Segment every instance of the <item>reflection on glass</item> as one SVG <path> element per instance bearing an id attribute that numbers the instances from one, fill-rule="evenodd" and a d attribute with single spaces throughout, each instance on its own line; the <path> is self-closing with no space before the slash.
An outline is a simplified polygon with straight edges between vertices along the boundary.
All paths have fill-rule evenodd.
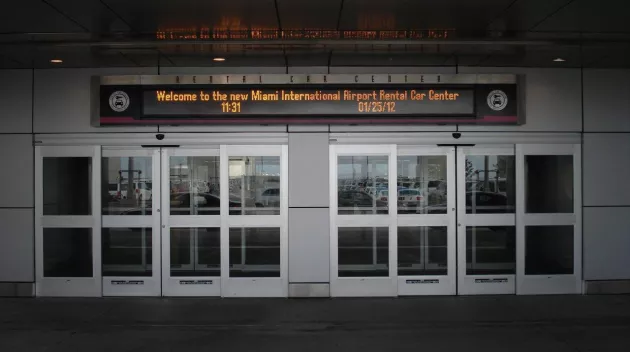
<path id="1" fill-rule="evenodd" d="M 466 275 L 473 275 L 512 274 L 515 274 L 516 266 L 516 244 L 515 227 L 511 226 L 489 226 L 485 227 L 466 227 Z"/>
<path id="2" fill-rule="evenodd" d="M 153 192 L 152 165 L 152 161 L 151 157 L 102 157 L 102 166 L 101 197 L 103 215 L 151 215 L 151 203 Z"/>
<path id="3" fill-rule="evenodd" d="M 372 228 L 372 227 L 346 227 L 338 229 L 338 277 L 385 277 L 389 276 L 389 229 L 385 227 Z"/>
<path id="4" fill-rule="evenodd" d="M 43 255 L 44 277 L 93 277 L 92 249 L 92 230 L 89 228 L 43 228 Z"/>
<path id="5" fill-rule="evenodd" d="M 467 156 L 465 168 L 466 188 L 466 214 L 514 213 L 516 201 L 515 172 L 515 160 L 514 156 Z"/>
<path id="6" fill-rule="evenodd" d="M 448 268 L 447 257 L 447 227 L 432 227 L 423 226 L 419 227 L 398 227 L 398 275 L 404 276 L 417 275 L 447 275 Z"/>
<path id="7" fill-rule="evenodd" d="M 398 156 L 397 166 L 398 180 L 397 184 L 398 188 L 398 214 L 445 214 L 447 211 L 447 169 L 446 156 Z"/>
<path id="8" fill-rule="evenodd" d="M 570 226 L 525 226 L 525 233 L 526 250 L 525 257 L 525 275 L 542 275 L 573 274 L 574 262 L 574 227 Z"/>
<path id="9" fill-rule="evenodd" d="M 170 228 L 170 276 L 175 277 L 217 276 L 220 276 L 220 228 Z"/>
<path id="10" fill-rule="evenodd" d="M 229 156 L 229 187 L 230 191 L 229 212 L 230 215 L 280 215 L 280 156 Z"/>
<path id="11" fill-rule="evenodd" d="M 220 167 L 219 156 L 197 156 L 193 157 L 179 156 L 171 156 L 169 161 L 170 215 L 220 215 Z"/>
<path id="12" fill-rule="evenodd" d="M 152 276 L 152 228 L 102 228 L 102 276 Z"/>
<path id="13" fill-rule="evenodd" d="M 92 196 L 91 191 L 92 169 L 91 165 L 92 159 L 89 157 L 43 157 L 43 215 L 91 215 L 91 202 Z"/>
<path id="14" fill-rule="evenodd" d="M 229 277 L 280 277 L 280 228 L 230 228 L 229 235 L 229 260 L 230 266 Z"/>
<path id="15" fill-rule="evenodd" d="M 388 190 L 388 156 L 338 156 L 338 214 L 388 214 L 388 201 L 390 196 Z"/>
<path id="16" fill-rule="evenodd" d="M 570 155 L 526 155 L 525 160 L 526 189 L 525 196 L 527 213 L 574 213 L 573 198 L 573 157 Z"/>

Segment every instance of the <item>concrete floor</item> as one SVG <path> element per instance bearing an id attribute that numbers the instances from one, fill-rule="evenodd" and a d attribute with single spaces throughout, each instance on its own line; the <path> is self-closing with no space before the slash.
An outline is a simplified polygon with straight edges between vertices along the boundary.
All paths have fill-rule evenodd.
<path id="1" fill-rule="evenodd" d="M 553 352 L 576 351 L 630 351 L 630 296 L 488 296 L 484 297 L 431 297 L 388 299 L 161 299 L 112 298 L 108 299 L 0 299 L 0 351 L 197 351 L 325 351 L 403 351 L 518 351 Z"/>

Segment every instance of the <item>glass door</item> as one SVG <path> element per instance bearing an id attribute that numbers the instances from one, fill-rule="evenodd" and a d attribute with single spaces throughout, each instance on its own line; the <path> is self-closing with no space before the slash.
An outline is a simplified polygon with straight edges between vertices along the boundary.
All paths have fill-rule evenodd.
<path id="1" fill-rule="evenodd" d="M 397 259 L 398 295 L 452 295 L 456 293 L 455 207 L 455 147 L 409 147 L 399 146 L 397 158 L 397 198 L 390 198 L 397 201 Z"/>
<path id="2" fill-rule="evenodd" d="M 159 186 L 160 162 L 158 149 L 128 149 L 105 147 L 102 152 L 101 167 L 101 204 L 102 218 L 101 241 L 103 287 L 103 296 L 157 296 L 161 295 L 160 260 L 160 221 L 159 212 L 160 198 Z"/>
<path id="3" fill-rule="evenodd" d="M 330 145 L 331 233 L 331 269 L 330 288 L 332 296 L 397 296 L 396 270 L 397 256 L 397 240 L 396 216 L 397 212 L 396 157 L 396 145 L 374 146 L 352 146 Z"/>
<path id="4" fill-rule="evenodd" d="M 519 261 L 517 294 L 566 294 L 582 292 L 582 280 L 581 177 L 581 145 L 517 145 L 518 165 L 524 166 L 518 173 L 518 242 L 518 253 Z"/>
<path id="5" fill-rule="evenodd" d="M 222 249 L 221 220 L 227 209 L 221 206 L 221 197 L 228 193 L 222 191 L 221 164 L 219 148 L 204 147 L 197 149 L 187 148 L 163 149 L 161 162 L 162 218 L 161 238 L 162 246 L 162 291 L 164 296 L 220 296 L 222 283 L 221 277 L 223 253 Z"/>
<path id="6" fill-rule="evenodd" d="M 221 252 L 222 296 L 227 297 L 288 297 L 288 146 L 269 145 L 267 146 L 221 146 L 222 167 L 221 172 L 221 208 L 222 212 L 221 233 Z"/>
<path id="7" fill-rule="evenodd" d="M 100 186 L 100 147 L 88 146 L 78 146 L 66 147 L 56 146 L 43 147 L 37 146 L 35 150 L 35 214 L 36 296 L 102 296 L 100 234 L 101 229 L 100 206 L 100 192 L 94 192 Z"/>
<path id="8" fill-rule="evenodd" d="M 515 281 L 516 269 L 516 171 L 514 146 L 499 147 L 501 146 L 485 147 L 458 147 L 457 164 L 458 224 L 457 228 L 458 246 L 458 294 L 514 294 L 516 287 Z"/>

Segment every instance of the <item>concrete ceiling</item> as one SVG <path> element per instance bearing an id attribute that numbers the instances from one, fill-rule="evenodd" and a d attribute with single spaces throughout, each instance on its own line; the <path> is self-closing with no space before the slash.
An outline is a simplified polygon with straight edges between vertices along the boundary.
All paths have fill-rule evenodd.
<path id="1" fill-rule="evenodd" d="M 630 67 L 630 1 L 624 0 L 391 0 L 387 1 L 367 0 L 226 0 L 22 0 L 13 1 L 0 12 L 0 68 L 161 66 L 503 66 L 548 67 Z M 230 33 L 230 38 L 213 35 L 202 37 L 198 33 Z M 50 59 L 63 59 L 63 65 L 52 65 Z M 211 59 L 218 56 L 225 57 L 226 61 L 218 63 Z M 427 37 L 430 29 L 443 35 Z M 412 36 L 412 32 L 422 34 L 422 38 Z M 559 57 L 566 61 L 554 62 Z"/>

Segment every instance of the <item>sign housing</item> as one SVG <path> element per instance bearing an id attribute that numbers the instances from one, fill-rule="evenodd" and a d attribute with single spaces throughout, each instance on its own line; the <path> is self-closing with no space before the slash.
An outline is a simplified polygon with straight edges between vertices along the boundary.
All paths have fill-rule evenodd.
<path id="1" fill-rule="evenodd" d="M 520 100 L 516 75 L 406 75 L 402 74 L 382 75 L 342 75 L 288 75 L 216 75 L 158 76 L 116 76 L 94 77 L 93 86 L 97 107 L 94 118 L 97 125 L 157 125 L 208 124 L 459 124 L 518 124 L 523 115 L 519 113 Z"/>

